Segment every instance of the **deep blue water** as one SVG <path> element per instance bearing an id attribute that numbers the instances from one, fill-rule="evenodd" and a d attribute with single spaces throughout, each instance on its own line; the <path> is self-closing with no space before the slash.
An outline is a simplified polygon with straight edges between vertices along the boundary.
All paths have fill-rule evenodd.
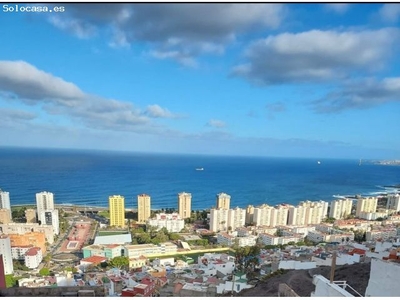
<path id="1" fill-rule="evenodd" d="M 192 193 L 192 210 L 209 208 L 215 205 L 216 194 L 223 192 L 231 195 L 231 207 L 238 206 L 244 208 L 249 204 L 257 205 L 265 203 L 272 205 L 283 203 L 295 204 L 303 200 L 334 200 L 333 195 L 353 195 L 358 194 L 367 195 L 386 191 L 382 186 L 400 184 L 400 167 L 368 164 L 359 165 L 358 160 L 337 160 L 331 159 L 321 160 L 321 164 L 317 164 L 317 159 L 208 156 L 191 155 L 146 154 L 81 150 L 50 150 L 14 148 L 0 148 L 0 189 L 10 192 L 11 205 L 35 204 L 35 193 L 43 191 L 54 192 L 56 204 L 69 203 L 92 206 L 108 206 L 108 196 L 116 194 L 124 195 L 127 208 L 137 208 L 137 194 L 146 193 L 151 196 L 152 208 L 177 207 L 177 193 L 184 191 Z M 202 166 L 205 171 L 195 171 Z"/>

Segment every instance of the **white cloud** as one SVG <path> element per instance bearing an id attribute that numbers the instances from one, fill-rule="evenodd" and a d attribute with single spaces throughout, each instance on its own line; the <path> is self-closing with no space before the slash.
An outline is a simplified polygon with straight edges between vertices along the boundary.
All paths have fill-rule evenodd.
<path id="1" fill-rule="evenodd" d="M 384 4 L 379 11 L 379 14 L 381 18 L 385 21 L 392 23 L 394 23 L 398 21 L 400 16 L 400 4 L 395 3 L 392 3 L 388 4 Z"/>
<path id="2" fill-rule="evenodd" d="M 151 57 L 152 56 L 159 59 L 172 59 L 185 66 L 194 68 L 198 66 L 198 65 L 195 59 L 189 55 L 186 55 L 181 52 L 177 51 L 168 51 L 164 52 L 160 51 L 154 51 L 150 52 Z"/>
<path id="3" fill-rule="evenodd" d="M 96 34 L 96 27 L 84 21 L 75 19 L 70 19 L 62 18 L 59 16 L 53 16 L 49 18 L 49 22 L 55 26 L 56 27 L 63 30 L 71 32 L 78 37 L 82 39 L 90 38 Z"/>
<path id="4" fill-rule="evenodd" d="M 163 108 L 160 106 L 156 104 L 152 105 L 147 106 L 145 114 L 146 113 L 149 117 L 156 118 L 176 118 L 179 116 L 175 114 L 174 114 L 167 109 Z"/>
<path id="5" fill-rule="evenodd" d="M 389 102 L 400 101 L 400 77 L 393 78 L 385 78 L 381 80 L 371 79 L 373 78 L 356 81 L 350 81 L 344 84 L 344 86 L 330 93 L 326 96 L 322 98 L 312 102 L 313 107 L 316 112 L 323 113 L 333 113 L 351 109 L 366 109 L 375 106 L 384 104 Z"/>
<path id="6" fill-rule="evenodd" d="M 144 113 L 129 102 L 125 102 L 112 99 L 107 99 L 87 94 L 82 91 L 75 85 L 51 74 L 38 69 L 27 62 L 21 61 L 0 61 L 0 92 L 2 96 L 8 97 L 10 101 L 22 101 L 39 105 L 49 114 L 67 116 L 74 121 L 91 128 L 120 131 L 126 131 L 156 134 L 167 130 L 153 123 L 150 118 L 175 118 L 179 116 L 172 113 L 165 108 L 155 105 L 148 106 Z M 15 117 L 24 118 L 29 118 L 33 116 L 16 112 L 12 112 Z"/>
<path id="7" fill-rule="evenodd" d="M 207 126 L 217 128 L 222 128 L 226 127 L 226 123 L 223 121 L 215 119 L 212 119 L 208 121 Z"/>
<path id="8" fill-rule="evenodd" d="M 342 32 L 314 30 L 300 33 L 284 33 L 254 42 L 246 51 L 247 62 L 236 66 L 233 70 L 233 74 L 243 77 L 257 84 L 266 85 L 296 82 L 316 82 L 346 77 L 356 71 L 372 71 L 382 68 L 393 50 L 393 45 L 399 38 L 399 30 L 386 28 L 381 30 L 369 31 L 346 31 Z"/>
<path id="9" fill-rule="evenodd" d="M 141 4 L 83 5 L 66 5 L 67 13 L 63 15 L 63 21 L 57 20 L 51 22 L 59 28 L 76 35 L 81 34 L 88 28 L 90 33 L 93 27 L 99 30 L 103 28 L 112 28 L 113 37 L 111 39 L 110 45 L 114 47 L 125 46 L 135 42 L 147 43 L 152 49 L 154 57 L 163 59 L 170 58 L 185 65 L 192 66 L 195 57 L 204 53 L 222 54 L 227 44 L 235 40 L 236 36 L 255 29 L 275 28 L 279 26 L 285 16 L 285 7 L 280 4 L 241 4 L 219 3 L 212 4 L 208 3 L 146 4 Z M 165 53 L 171 55 L 159 55 Z"/>
<path id="10" fill-rule="evenodd" d="M 85 94 L 75 85 L 51 74 L 38 69 L 35 67 L 23 61 L 0 61 L 0 91 L 11 93 L 24 100 L 31 101 L 36 101 L 40 100 L 48 102 L 52 102 L 68 106 L 72 106 L 82 101 Z"/>
<path id="11" fill-rule="evenodd" d="M 13 121 L 13 122 L 17 121 L 29 121 L 34 119 L 38 116 L 34 113 L 18 109 L 0 108 L 0 113 L 1 117 L 0 119 L 4 121 L 4 120 Z"/>
<path id="12" fill-rule="evenodd" d="M 343 14 L 349 10 L 350 4 L 346 3 L 328 3 L 330 4 L 325 4 L 327 9 L 334 12 L 339 14 Z"/>

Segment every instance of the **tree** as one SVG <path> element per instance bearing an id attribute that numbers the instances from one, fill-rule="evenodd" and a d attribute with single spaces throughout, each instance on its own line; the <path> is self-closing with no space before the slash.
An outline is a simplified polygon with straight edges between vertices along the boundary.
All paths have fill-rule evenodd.
<path id="1" fill-rule="evenodd" d="M 18 260 L 13 259 L 13 266 L 14 270 L 16 270 L 29 271 L 30 269 L 25 265 Z"/>
<path id="2" fill-rule="evenodd" d="M 180 239 L 180 235 L 177 233 L 170 233 L 169 236 L 169 240 L 171 240 L 175 241 Z"/>
<path id="3" fill-rule="evenodd" d="M 20 277 L 15 277 L 11 274 L 7 275 L 5 275 L 6 287 L 9 288 L 16 286 L 17 284 L 18 279 L 22 278 Z"/>
<path id="4" fill-rule="evenodd" d="M 50 262 L 52 258 L 51 254 L 49 252 L 43 259 L 46 263 Z"/>
<path id="5" fill-rule="evenodd" d="M 39 271 L 39 275 L 44 276 L 49 276 L 50 274 L 50 270 L 47 268 L 43 268 Z"/>
<path id="6" fill-rule="evenodd" d="M 111 265 L 113 267 L 120 268 L 124 267 L 128 267 L 129 265 L 129 261 L 128 257 L 122 256 L 118 256 L 120 257 L 115 257 L 112 259 L 110 261 L 109 265 Z"/>

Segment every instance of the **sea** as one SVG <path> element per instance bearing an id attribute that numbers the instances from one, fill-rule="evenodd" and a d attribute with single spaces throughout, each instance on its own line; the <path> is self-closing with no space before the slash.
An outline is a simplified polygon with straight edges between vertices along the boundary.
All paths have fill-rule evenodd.
<path id="1" fill-rule="evenodd" d="M 192 193 L 192 210 L 200 210 L 212 208 L 216 203 L 216 195 L 223 192 L 231 195 L 231 207 L 245 208 L 249 205 L 276 205 L 282 203 L 297 205 L 300 201 L 307 200 L 315 201 L 320 200 L 331 201 L 336 198 L 357 195 L 370 196 L 386 193 L 400 192 L 395 186 L 400 184 L 400 166 L 374 164 L 353 159 L 345 159 L 250 157 L 142 153 L 89 150 L 35 149 L 2 147 L 0 151 L 0 189 L 10 193 L 11 206 L 35 204 L 35 194 L 44 191 L 54 192 L 55 204 L 108 207 L 108 197 L 112 195 L 121 195 L 125 197 L 125 205 L 127 209 L 137 209 L 137 195 L 144 193 L 151 196 L 151 209 L 177 208 L 177 195 L 181 192 Z"/>

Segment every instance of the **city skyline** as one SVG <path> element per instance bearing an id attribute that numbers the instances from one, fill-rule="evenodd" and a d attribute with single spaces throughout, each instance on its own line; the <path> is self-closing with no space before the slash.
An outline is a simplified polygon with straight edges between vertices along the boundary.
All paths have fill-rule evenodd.
<path id="1" fill-rule="evenodd" d="M 127 4 L 49 4 L 20 3 L 20 7 L 34 6 L 63 7 L 59 13 L 17 13 L 10 11 L 18 4 L 1 4 L 0 26 L 8 29 L 3 34 L 4 45 L 0 50 L 0 122 L 1 146 L 68 148 L 219 155 L 385 159 L 399 159 L 400 140 L 394 138 L 398 125 L 400 85 L 399 59 L 395 54 L 400 42 L 399 19 L 400 4 L 367 3 L 307 4 L 296 3 L 288 4 Z"/>

